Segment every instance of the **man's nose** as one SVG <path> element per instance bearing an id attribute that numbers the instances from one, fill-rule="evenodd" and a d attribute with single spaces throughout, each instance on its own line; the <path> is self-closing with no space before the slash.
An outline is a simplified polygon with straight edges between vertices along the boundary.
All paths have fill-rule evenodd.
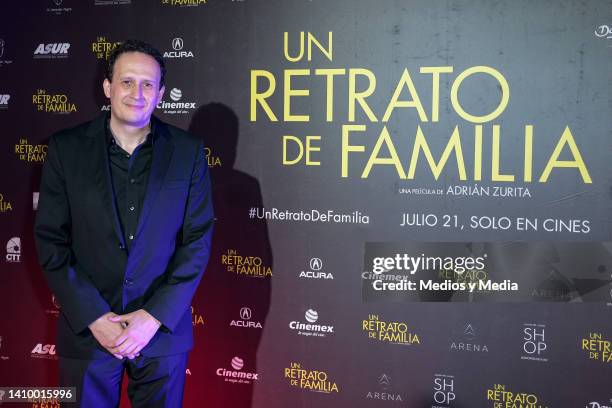
<path id="1" fill-rule="evenodd" d="M 143 93 L 143 85 L 141 84 L 137 84 L 136 86 L 132 87 L 131 92 L 131 96 L 134 98 L 140 99 L 142 97 Z"/>

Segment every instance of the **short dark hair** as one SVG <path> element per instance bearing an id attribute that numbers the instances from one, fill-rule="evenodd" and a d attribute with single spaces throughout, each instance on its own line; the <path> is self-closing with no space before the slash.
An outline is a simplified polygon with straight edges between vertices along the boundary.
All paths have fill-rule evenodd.
<path id="1" fill-rule="evenodd" d="M 165 83 L 165 77 L 166 69 L 162 54 L 154 47 L 150 44 L 140 40 L 131 39 L 124 42 L 113 50 L 109 58 L 108 65 L 106 71 L 106 77 L 111 83 L 113 74 L 115 62 L 119 57 L 121 55 L 128 52 L 140 52 L 148 55 L 155 59 L 159 65 L 161 74 L 159 87 L 161 88 Z"/>

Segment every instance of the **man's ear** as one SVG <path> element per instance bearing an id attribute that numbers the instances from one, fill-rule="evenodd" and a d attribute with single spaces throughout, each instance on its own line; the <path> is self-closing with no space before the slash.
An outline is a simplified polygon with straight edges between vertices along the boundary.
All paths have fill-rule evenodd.
<path id="1" fill-rule="evenodd" d="M 103 82 L 103 88 L 105 96 L 110 99 L 110 93 L 111 83 L 106 77 Z"/>
<path id="2" fill-rule="evenodd" d="M 158 93 L 158 96 L 156 105 L 162 100 L 165 90 L 165 85 L 161 87 Z"/>

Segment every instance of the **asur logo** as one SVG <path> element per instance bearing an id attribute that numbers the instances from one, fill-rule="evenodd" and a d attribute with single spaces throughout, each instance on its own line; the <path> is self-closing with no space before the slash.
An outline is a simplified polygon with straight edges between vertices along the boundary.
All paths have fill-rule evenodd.
<path id="1" fill-rule="evenodd" d="M 41 43 L 36 48 L 34 52 L 34 58 L 63 58 L 67 57 L 69 48 L 70 48 L 70 43 L 51 43 L 47 44 Z"/>
<path id="2" fill-rule="evenodd" d="M 7 242 L 6 251 L 7 252 L 6 257 L 6 262 L 20 262 L 21 250 L 21 241 L 19 237 L 13 237 Z"/>
<path id="3" fill-rule="evenodd" d="M 320 258 L 312 258 L 310 261 L 310 269 L 313 271 L 320 271 L 322 268 L 322 262 Z"/>
<path id="4" fill-rule="evenodd" d="M 6 94 L 0 94 L 0 108 L 2 108 L 4 106 L 8 105 L 8 102 L 10 98 L 10 95 Z"/>

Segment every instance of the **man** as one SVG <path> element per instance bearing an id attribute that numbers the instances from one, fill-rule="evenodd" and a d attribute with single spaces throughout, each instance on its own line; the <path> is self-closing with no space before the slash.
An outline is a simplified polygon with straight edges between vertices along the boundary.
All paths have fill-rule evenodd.
<path id="1" fill-rule="evenodd" d="M 39 259 L 49 285 L 61 305 L 57 334 L 57 348 L 60 359 L 60 385 L 77 387 L 78 405 L 85 407 L 118 407 L 124 369 L 129 376 L 128 393 L 134 407 L 181 407 L 187 358 L 193 343 L 190 304 L 209 258 L 213 220 L 210 180 L 202 143 L 196 138 L 151 116 L 164 92 L 165 65 L 160 52 L 144 42 L 130 40 L 115 49 L 110 58 L 103 89 L 111 104 L 110 114 L 53 135 L 50 139 L 41 184 L 35 231 Z"/>

